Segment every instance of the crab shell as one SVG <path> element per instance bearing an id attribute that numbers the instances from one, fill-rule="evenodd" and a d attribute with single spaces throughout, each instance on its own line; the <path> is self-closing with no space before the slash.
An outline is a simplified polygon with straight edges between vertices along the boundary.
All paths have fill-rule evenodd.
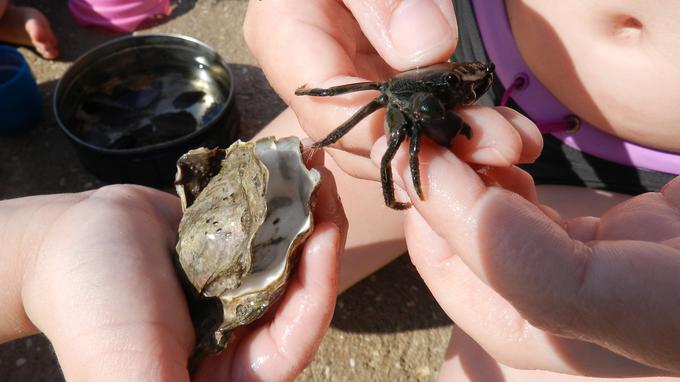
<path id="1" fill-rule="evenodd" d="M 227 344 L 230 332 L 259 318 L 282 295 L 303 243 L 313 229 L 312 211 L 320 178 L 318 171 L 307 169 L 302 160 L 299 138 L 289 137 L 278 141 L 268 138 L 246 143 L 238 141 L 226 150 L 201 148 L 189 151 L 178 160 L 175 184 L 184 212 L 179 228 L 176 264 L 182 278 L 197 336 L 195 353 L 222 350 Z"/>

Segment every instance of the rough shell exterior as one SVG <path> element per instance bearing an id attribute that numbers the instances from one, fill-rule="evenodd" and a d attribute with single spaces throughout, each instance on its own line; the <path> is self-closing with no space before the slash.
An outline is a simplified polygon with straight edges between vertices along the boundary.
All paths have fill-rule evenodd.
<path id="1" fill-rule="evenodd" d="M 238 326 L 245 325 L 261 317 L 283 292 L 302 244 L 313 228 L 312 213 L 315 194 L 320 178 L 318 171 L 307 169 L 302 161 L 300 140 L 292 137 L 276 141 L 272 138 L 246 143 L 238 141 L 226 150 L 202 148 L 190 151 L 179 159 L 176 185 L 184 213 L 179 229 L 177 266 L 183 276 L 192 316 L 197 333 L 196 353 L 220 350 L 226 346 L 230 332 Z"/>

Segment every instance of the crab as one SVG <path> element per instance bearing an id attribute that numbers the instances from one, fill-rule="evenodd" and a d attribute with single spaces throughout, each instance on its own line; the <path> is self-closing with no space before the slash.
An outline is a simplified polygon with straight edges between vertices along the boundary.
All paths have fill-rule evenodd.
<path id="1" fill-rule="evenodd" d="M 373 90 L 379 91 L 380 95 L 361 108 L 345 122 L 335 129 L 323 139 L 314 143 L 313 148 L 321 148 L 335 143 L 351 130 L 357 123 L 380 108 L 387 107 L 384 125 L 388 143 L 387 149 L 381 160 L 380 172 L 384 199 L 387 206 L 397 210 L 410 208 L 411 203 L 397 201 L 395 197 L 391 163 L 401 143 L 409 137 L 409 165 L 414 187 L 419 198 L 425 200 L 421 185 L 418 154 L 419 154 L 421 133 L 443 146 L 449 147 L 453 138 L 460 134 L 470 139 L 472 135 L 470 127 L 453 109 L 457 107 L 474 103 L 489 89 L 493 80 L 494 64 L 477 62 L 460 63 L 456 62 L 447 62 L 403 72 L 385 82 L 364 82 L 348 84 L 327 88 L 314 88 L 300 87 L 294 93 L 299 96 L 332 96 L 360 91 Z"/>

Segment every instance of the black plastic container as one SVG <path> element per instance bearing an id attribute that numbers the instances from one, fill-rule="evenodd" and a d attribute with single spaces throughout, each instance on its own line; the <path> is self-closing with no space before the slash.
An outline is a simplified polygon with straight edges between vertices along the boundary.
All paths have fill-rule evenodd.
<path id="1" fill-rule="evenodd" d="M 164 34 L 150 34 L 124 37 L 110 41 L 84 54 L 67 71 L 57 85 L 54 97 L 53 107 L 57 122 L 72 142 L 80 159 L 87 169 L 104 181 L 116 183 L 133 183 L 154 186 L 169 186 L 174 178 L 176 160 L 184 153 L 193 148 L 202 147 L 229 146 L 238 136 L 239 120 L 234 98 L 234 84 L 232 72 L 220 56 L 212 49 L 199 41 L 185 36 Z M 161 142 L 121 148 L 107 144 L 116 137 L 120 137 L 120 133 L 107 130 L 109 125 L 97 122 L 116 117 L 118 104 L 108 101 L 91 106 L 92 102 L 115 86 L 126 88 L 140 89 L 140 81 L 147 81 L 157 88 L 150 97 L 154 102 L 141 101 L 134 105 L 139 116 L 150 115 L 143 107 L 149 102 L 158 107 L 178 104 L 164 99 L 171 83 L 168 79 L 181 80 L 185 86 L 195 86 L 203 103 L 205 98 L 211 101 L 211 107 L 201 115 L 194 115 L 197 128 L 178 137 Z M 116 122 L 116 129 L 143 123 L 129 118 Z M 141 98 L 140 91 L 131 97 L 119 97 L 125 104 L 120 106 L 124 112 L 130 109 L 128 98 Z M 102 134 L 106 139 L 91 139 Z M 131 79 L 137 79 L 131 84 L 125 83 Z M 187 110 L 198 113 L 190 106 Z"/>

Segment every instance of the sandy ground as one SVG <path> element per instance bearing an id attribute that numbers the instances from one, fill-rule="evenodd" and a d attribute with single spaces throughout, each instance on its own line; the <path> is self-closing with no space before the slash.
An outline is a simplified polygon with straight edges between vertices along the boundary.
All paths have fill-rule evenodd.
<path id="1" fill-rule="evenodd" d="M 315 359 L 297 380 L 304 381 L 434 381 L 443 357 L 452 323 L 438 307 L 426 287 L 418 277 L 405 255 L 377 273 L 348 290 L 339 297 L 332 325 Z M 51 99 L 57 80 L 80 54 L 117 35 L 79 28 L 71 18 L 65 1 L 36 0 L 32 1 L 16 1 L 17 4 L 34 6 L 42 10 L 52 22 L 61 43 L 62 56 L 58 61 L 50 62 L 41 59 L 29 49 L 22 49 L 34 72 L 45 100 L 44 115 L 40 125 L 19 137 L 0 137 L 0 199 L 51 193 L 76 192 L 99 187 L 104 184 L 95 178 L 80 164 L 64 134 L 58 129 L 51 111 Z M 165 23 L 140 32 L 168 32 L 188 35 L 203 41 L 217 50 L 232 67 L 235 75 L 237 104 L 241 112 L 241 137 L 247 139 L 273 119 L 285 106 L 270 88 L 243 41 L 241 25 L 247 5 L 246 0 L 183 0 Z M 0 381 L 58 381 L 64 379 L 50 345 L 45 336 L 37 335 L 0 346 Z"/>

